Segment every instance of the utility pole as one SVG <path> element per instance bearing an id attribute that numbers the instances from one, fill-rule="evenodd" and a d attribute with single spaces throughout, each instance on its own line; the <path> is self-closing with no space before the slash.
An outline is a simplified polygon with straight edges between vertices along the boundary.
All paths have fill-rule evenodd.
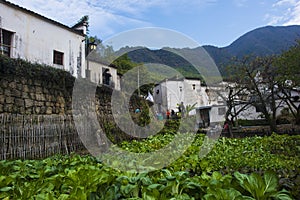
<path id="1" fill-rule="evenodd" d="M 139 98 L 140 96 L 140 82 L 139 84 L 140 80 L 140 75 L 139 71 L 139 67 L 138 65 L 138 70 L 137 79 L 138 93 Z"/>
<path id="2" fill-rule="evenodd" d="M 4 45 L 3 47 L 3 39 L 2 24 L 2 19 L 0 15 L 0 42 L 1 54 L 3 55 L 4 54 L 3 49 Z"/>

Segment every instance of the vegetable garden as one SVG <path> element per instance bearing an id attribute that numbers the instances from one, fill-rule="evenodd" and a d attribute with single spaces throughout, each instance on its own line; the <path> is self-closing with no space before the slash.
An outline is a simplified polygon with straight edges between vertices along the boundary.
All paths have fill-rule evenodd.
<path id="1" fill-rule="evenodd" d="M 225 138 L 220 138 L 207 156 L 201 159 L 199 157 L 199 147 L 203 144 L 204 135 L 199 133 L 193 143 L 182 156 L 169 166 L 162 169 L 146 173 L 122 172 L 105 165 L 98 159 L 88 155 L 58 155 L 41 160 L 24 160 L 0 161 L 0 199 L 119 199 L 223 199 L 300 199 L 300 136 L 276 135 L 265 137 L 255 137 L 239 139 Z M 162 147 L 173 139 L 174 134 L 158 134 L 142 141 L 123 142 L 120 146 L 124 149 L 134 152 L 148 152 Z"/>

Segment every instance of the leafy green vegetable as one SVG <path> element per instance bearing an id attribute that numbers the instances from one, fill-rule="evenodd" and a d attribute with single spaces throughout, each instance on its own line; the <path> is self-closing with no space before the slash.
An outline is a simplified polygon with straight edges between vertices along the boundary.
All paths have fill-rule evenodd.
<path id="1" fill-rule="evenodd" d="M 214 147 L 206 147 L 212 150 L 204 159 L 199 156 L 199 151 L 203 144 L 204 135 L 199 134 L 184 154 L 168 167 L 147 173 L 122 172 L 104 165 L 96 158 L 89 156 L 80 156 L 75 154 L 64 156 L 59 155 L 41 160 L 28 160 L 0 161 L 0 199 L 106 199 L 116 200 L 121 199 L 229 199 L 276 199 L 283 200 L 298 199 L 300 184 L 298 179 L 300 171 L 299 166 L 300 161 L 297 155 L 300 155 L 299 148 L 292 148 L 300 145 L 300 136 L 273 135 L 269 137 L 258 137 L 239 139 L 220 138 Z M 153 136 L 141 141 L 123 142 L 120 147 L 133 152 L 150 152 L 163 147 L 173 140 L 174 134 L 167 134 Z"/>

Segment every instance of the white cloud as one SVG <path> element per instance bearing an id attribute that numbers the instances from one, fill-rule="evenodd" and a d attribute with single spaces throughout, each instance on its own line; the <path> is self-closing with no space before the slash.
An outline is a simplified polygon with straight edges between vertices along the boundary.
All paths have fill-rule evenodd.
<path id="1" fill-rule="evenodd" d="M 113 27 L 118 26 L 124 26 L 125 24 L 130 27 L 144 24 L 145 26 L 149 26 L 149 23 L 136 19 L 139 13 L 151 6 L 154 6 L 159 0 L 141 1 L 136 0 L 132 1 L 112 0 L 114 1 L 104 0 L 101 1 L 97 0 L 90 0 L 92 1 L 84 0 L 79 1 L 75 0 L 50 0 L 46 1 L 42 0 L 33 0 L 29 1 L 17 0 L 9 0 L 13 3 L 30 10 L 49 18 L 69 26 L 76 24 L 79 19 L 84 15 L 88 15 L 90 19 L 90 29 L 93 35 L 97 35 L 100 37 L 104 37 L 112 34 L 115 32 Z M 135 7 L 132 5 L 136 3 Z"/>
<path id="2" fill-rule="evenodd" d="M 285 21 L 284 25 L 296 25 L 294 24 L 300 25 L 300 1 L 298 2 L 297 2 L 291 11 L 290 19 L 286 22 Z"/>
<path id="3" fill-rule="evenodd" d="M 300 1 L 294 0 L 278 0 L 277 2 L 272 5 L 273 11 L 274 14 L 267 14 L 265 17 L 265 18 L 268 22 L 269 25 L 300 25 Z"/>
<path id="4" fill-rule="evenodd" d="M 121 30 L 129 29 L 148 26 L 153 26 L 150 22 L 146 21 L 143 14 L 150 9 L 154 10 L 153 15 L 155 15 L 155 11 L 160 12 L 174 12 L 174 9 L 182 9 L 190 7 L 202 7 L 206 5 L 211 5 L 216 3 L 220 0 L 144 0 L 50 0 L 46 1 L 42 0 L 8 0 L 13 3 L 16 4 L 54 20 L 70 26 L 74 25 L 83 15 L 88 15 L 90 20 L 90 35 L 96 35 L 102 39 L 117 33 Z"/>
<path id="5" fill-rule="evenodd" d="M 273 3 L 273 7 L 281 6 L 286 5 L 293 5 L 298 1 L 294 0 L 280 0 L 274 4 Z"/>
<path id="6" fill-rule="evenodd" d="M 234 0 L 234 2 L 235 6 L 239 7 L 243 7 L 246 6 L 246 5 L 248 1 L 249 0 Z"/>

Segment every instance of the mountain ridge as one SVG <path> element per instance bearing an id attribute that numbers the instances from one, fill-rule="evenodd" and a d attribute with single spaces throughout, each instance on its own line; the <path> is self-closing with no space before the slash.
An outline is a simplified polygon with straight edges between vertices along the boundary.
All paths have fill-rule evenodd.
<path id="1" fill-rule="evenodd" d="M 254 29 L 244 34 L 227 46 L 223 47 L 218 47 L 210 45 L 206 45 L 188 50 L 192 53 L 195 54 L 200 51 L 200 48 L 204 48 L 215 62 L 223 76 L 226 76 L 226 68 L 230 63 L 231 58 L 234 57 L 241 58 L 245 56 L 261 56 L 278 55 L 292 46 L 296 44 L 297 40 L 300 40 L 300 25 L 292 25 L 290 26 L 267 26 Z M 143 63 L 143 62 L 148 63 L 154 62 L 170 66 L 178 70 L 184 74 L 182 75 L 188 76 L 193 74 L 197 71 L 191 69 L 192 65 L 182 58 L 178 58 L 173 54 L 167 51 L 168 47 L 157 50 L 152 50 L 145 48 L 140 48 L 131 52 L 129 46 L 126 50 L 130 59 L 134 62 Z M 177 51 L 183 51 L 185 50 L 176 48 Z M 121 51 L 125 50 L 124 47 Z"/>

